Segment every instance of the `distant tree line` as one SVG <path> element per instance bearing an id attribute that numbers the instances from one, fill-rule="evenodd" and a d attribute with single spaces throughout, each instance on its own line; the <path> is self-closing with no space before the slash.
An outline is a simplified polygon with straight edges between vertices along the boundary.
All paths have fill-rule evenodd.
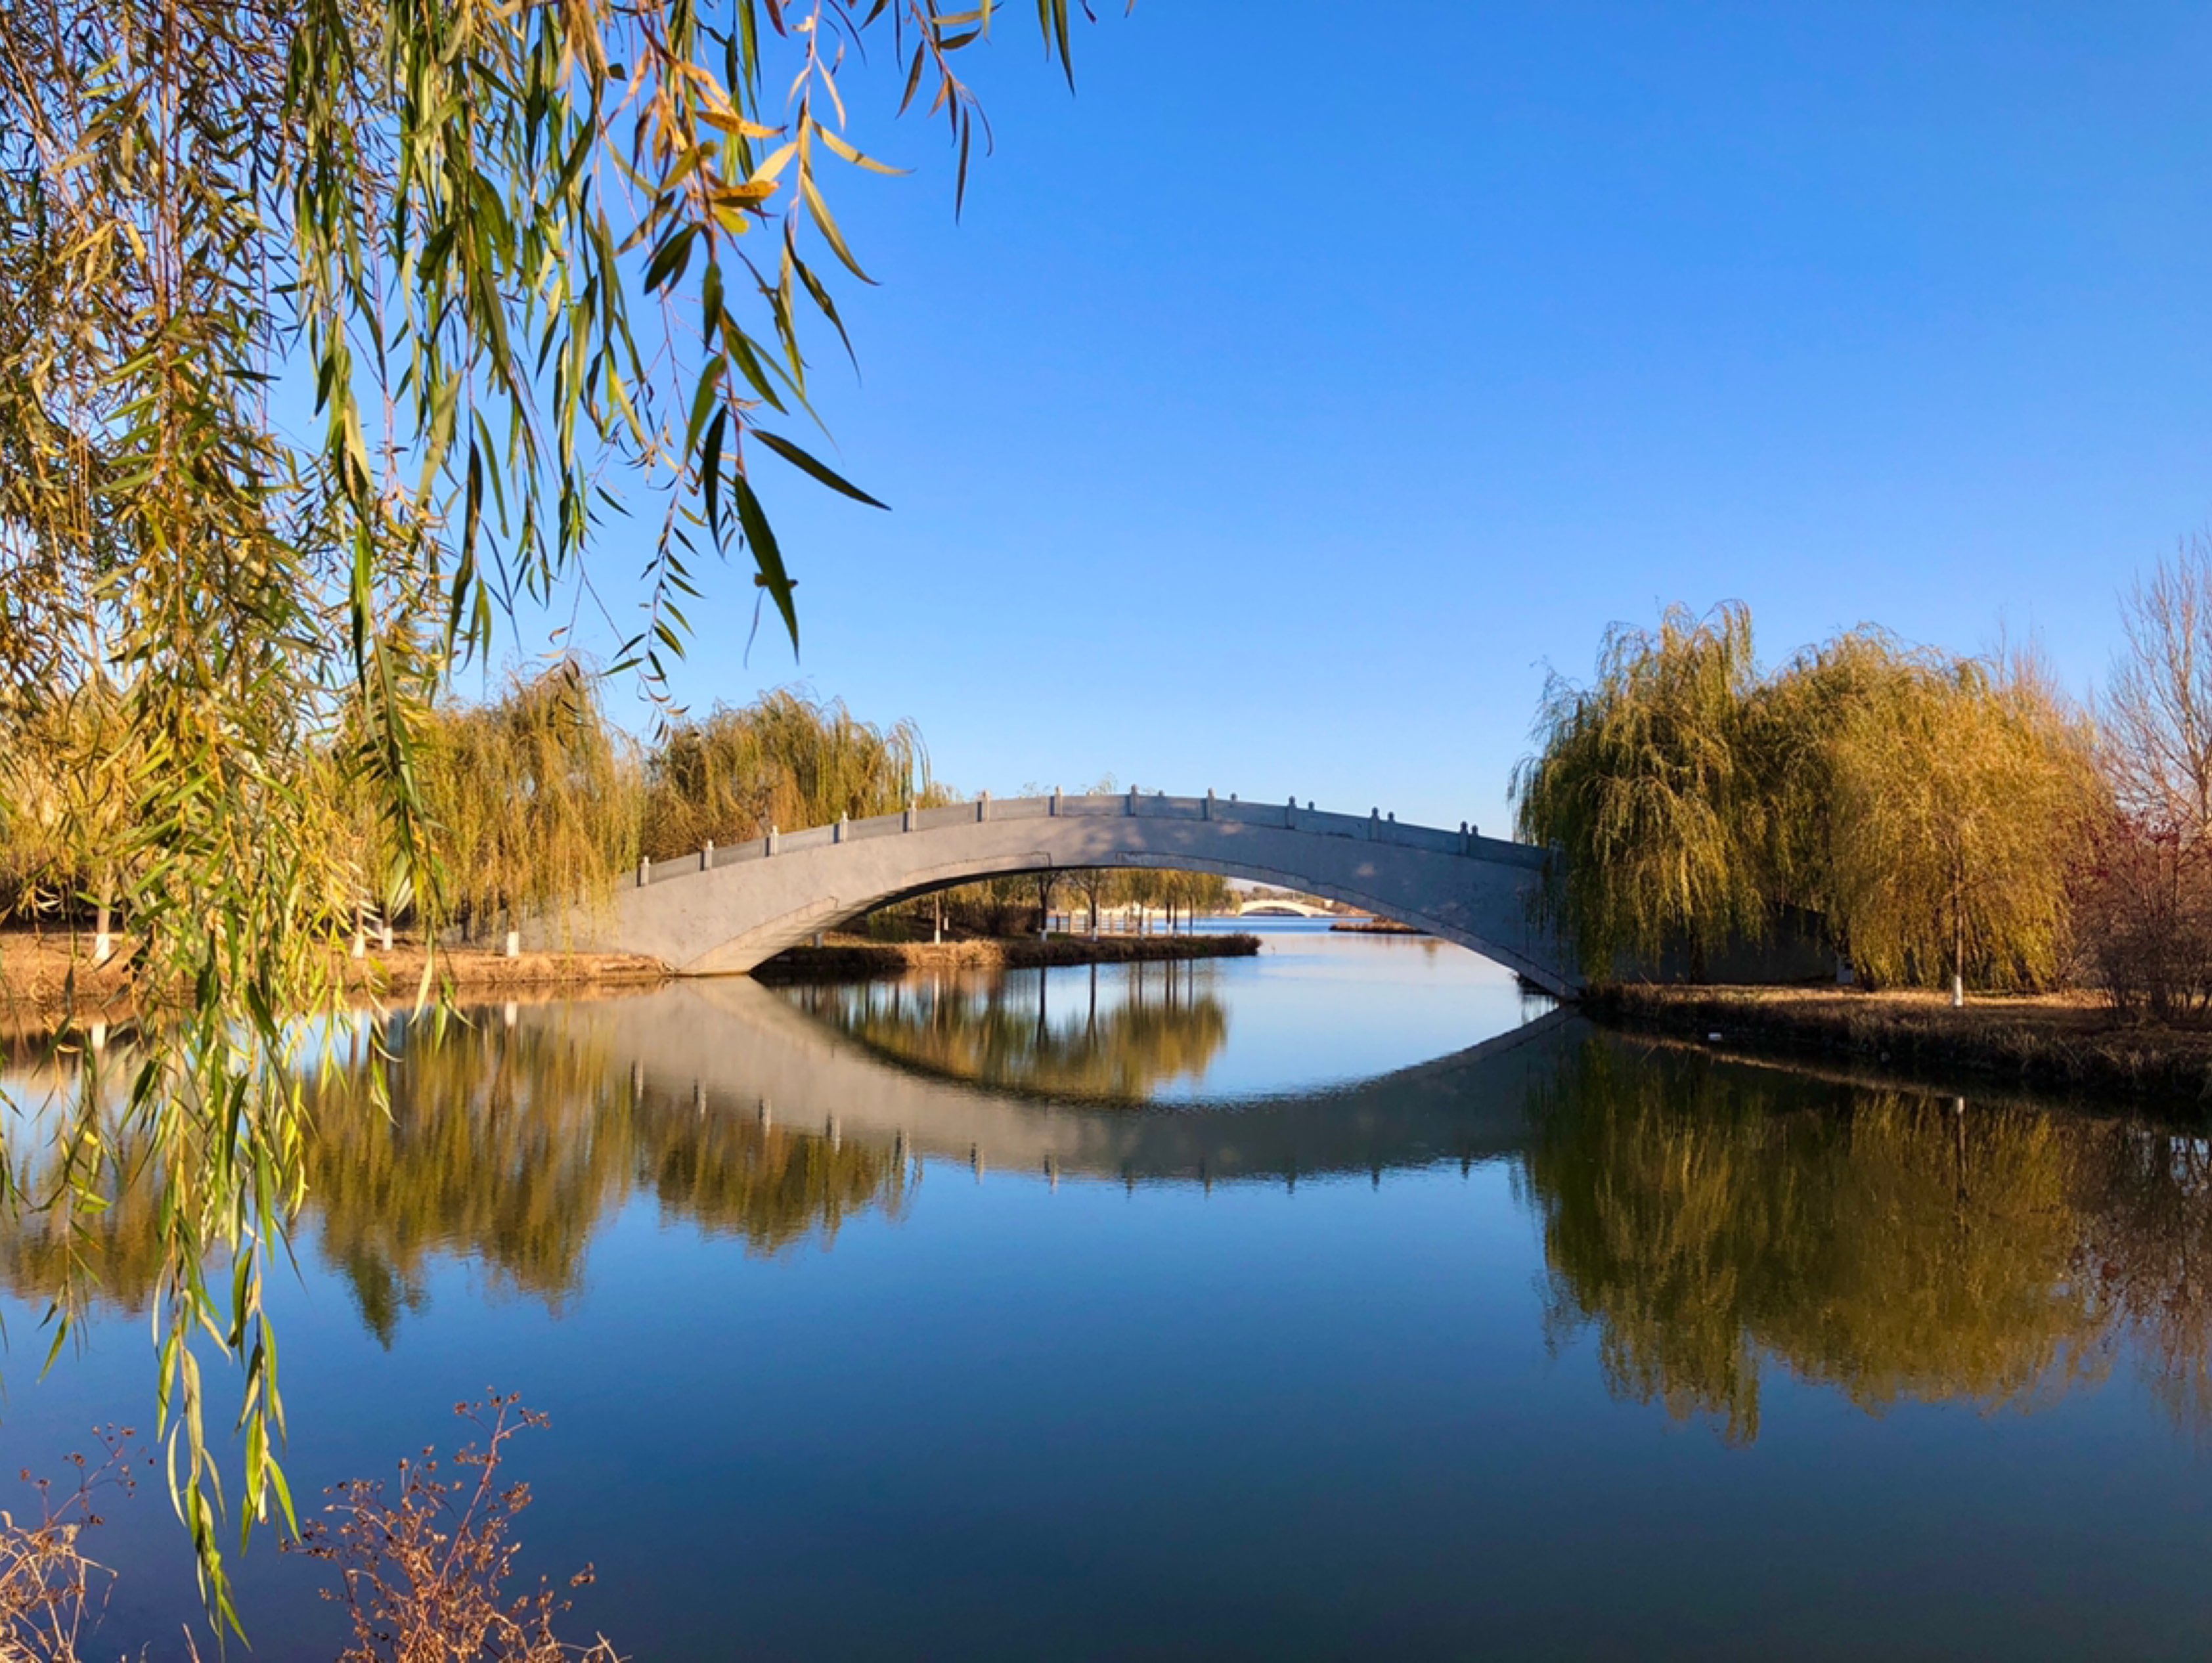
<path id="1" fill-rule="evenodd" d="M 1231 912 L 1235 899 L 1226 879 L 1213 873 L 1120 868 L 1091 868 L 1025 873 L 979 881 L 896 903 L 876 914 L 877 932 L 906 939 L 951 937 L 1000 937 L 1044 931 L 1055 919 L 1067 930 L 1091 934 L 1118 927 L 1186 929 L 1195 919 Z"/>
<path id="2" fill-rule="evenodd" d="M 1673 607 L 1652 631 L 1618 626 L 1608 633 L 1589 685 L 1553 677 L 1536 725 L 1537 750 L 1517 768 L 1513 785 L 1519 835 L 1561 853 L 1545 906 L 1577 943 L 1586 973 L 1598 979 L 1643 974 L 1662 961 L 1687 959 L 1693 976 L 1723 948 L 1770 939 L 1789 922 L 1809 920 L 1845 965 L 1868 981 L 2017 989 L 2090 985 L 2121 1008 L 2169 1015 L 2212 1000 L 2212 544 L 2188 544 L 2123 600 L 2124 644 L 2101 697 L 2072 700 L 2033 651 L 1970 658 L 1907 645 L 1871 626 L 1846 631 L 1770 669 L 1758 664 L 1748 609 L 1729 604 L 1701 617 Z"/>
<path id="3" fill-rule="evenodd" d="M 642 860 L 665 861 L 787 830 L 952 803 L 956 795 L 934 778 L 923 737 L 910 721 L 881 725 L 856 718 L 842 702 L 787 689 L 670 723 L 648 743 L 635 740 L 606 716 L 597 675 L 566 659 L 531 675 L 516 675 L 490 700 L 437 707 L 425 719 L 409 762 L 439 832 L 439 860 L 427 868 L 405 859 L 374 795 L 352 790 L 341 756 L 357 734 L 302 745 L 299 789 L 325 807 L 320 912 L 354 920 L 356 932 L 424 917 L 453 920 L 470 938 L 483 938 L 550 904 L 599 893 Z M 102 683 L 90 683 L 71 700 L 14 721 L 0 710 L 0 906 L 9 918 L 124 927 L 119 896 L 134 887 L 121 823 L 88 841 L 82 828 L 101 816 L 124 816 L 130 797 L 115 777 L 155 761 L 120 731 L 120 707 Z M 1083 912 L 1086 926 L 1132 908 L 1179 920 L 1228 908 L 1227 883 L 1212 874 L 1120 871 L 1022 875 L 976 883 L 889 909 L 908 928 L 995 935 L 1034 932 L 1049 913 Z M 408 876 L 428 869 L 440 886 L 427 908 Z"/>

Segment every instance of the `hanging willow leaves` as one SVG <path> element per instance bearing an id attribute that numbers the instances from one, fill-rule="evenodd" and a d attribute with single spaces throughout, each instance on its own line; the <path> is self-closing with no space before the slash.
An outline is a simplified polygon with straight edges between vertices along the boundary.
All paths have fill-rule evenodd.
<path id="1" fill-rule="evenodd" d="M 281 1463 L 282 1398 L 262 1280 L 301 1194 L 301 1023 L 343 1000 L 335 949 L 369 912 L 410 908 L 433 935 L 451 918 L 453 808 L 425 786 L 446 732 L 429 716 L 459 665 L 487 653 L 503 608 L 606 590 L 590 560 L 622 512 L 657 521 L 623 662 L 665 671 L 702 553 L 742 554 L 797 643 L 795 582 L 749 476 L 751 437 L 828 489 L 874 501 L 758 418 L 809 411 L 807 340 L 821 326 L 851 346 L 814 250 L 860 273 L 821 168 L 887 172 L 852 136 L 844 82 L 880 42 L 885 99 L 945 123 L 962 197 L 980 111 L 954 65 L 994 21 L 991 0 L 953 14 L 933 0 L 526 0 L 491 7 L 410 0 L 17 0 L 0 10 L 0 741 L 5 741 L 9 894 L 29 907 L 111 907 L 126 928 L 137 996 L 167 1007 L 162 1043 L 126 1082 L 88 1071 L 64 1185 L 88 1204 L 118 1153 L 98 1101 L 120 1093 L 163 1178 L 161 1402 L 177 1508 L 191 1526 L 214 1608 L 230 1618 L 204 1351 L 240 1362 L 238 1524 L 289 1515 Z M 1068 0 L 1039 0 L 1047 59 L 1066 64 Z"/>
<path id="2" fill-rule="evenodd" d="M 1516 770 L 1515 790 L 1521 834 L 1561 852 L 1560 871 L 1542 904 L 1569 929 L 1591 977 L 1648 974 L 1671 952 L 1704 953 L 1765 937 L 1785 907 L 1816 916 L 1837 949 L 1876 980 L 1930 982 L 1958 974 L 1986 986 L 2042 986 L 2056 975 L 2064 937 L 2066 879 L 2100 797 L 2085 723 L 2030 660 L 1994 665 L 1905 646 L 1878 628 L 1849 631 L 1765 674 L 1754 663 L 1749 612 L 1729 604 L 1702 618 L 1670 608 L 1656 632 L 1617 627 L 1607 634 L 1594 683 L 1583 688 L 1553 677 L 1536 726 L 1540 749 Z"/>

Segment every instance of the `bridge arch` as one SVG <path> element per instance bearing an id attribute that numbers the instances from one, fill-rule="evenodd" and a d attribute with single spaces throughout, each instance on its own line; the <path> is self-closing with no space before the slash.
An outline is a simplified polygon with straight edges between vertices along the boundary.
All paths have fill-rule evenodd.
<path id="1" fill-rule="evenodd" d="M 1325 909 L 1310 906 L 1281 895 L 1272 895 L 1249 901 L 1240 907 L 1237 916 L 1315 918 L 1331 916 Z"/>
<path id="2" fill-rule="evenodd" d="M 768 836 L 641 869 L 604 907 L 575 908 L 536 922 L 525 932 L 532 945 L 647 954 L 687 974 L 742 973 L 811 936 L 899 900 L 981 878 L 1113 867 L 1208 871 L 1312 894 L 1366 908 L 1468 948 L 1563 995 L 1576 986 L 1572 957 L 1537 920 L 1530 903 L 1544 878 L 1545 852 L 1474 834 L 1237 799 L 1129 794 L 1101 797 L 1046 797 L 963 804 Z"/>

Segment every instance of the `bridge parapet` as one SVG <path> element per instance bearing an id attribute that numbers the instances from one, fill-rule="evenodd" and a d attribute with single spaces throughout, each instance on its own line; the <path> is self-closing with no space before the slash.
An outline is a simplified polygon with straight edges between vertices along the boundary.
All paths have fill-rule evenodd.
<path id="1" fill-rule="evenodd" d="M 1364 816 L 1278 804 L 1227 798 L 1117 792 L 1110 795 L 1054 795 L 1012 798 L 981 798 L 748 839 L 740 843 L 709 847 L 705 869 L 716 869 L 846 842 L 943 829 L 972 823 L 1048 818 L 1108 817 L 1212 822 L 1288 830 L 1540 868 L 1547 859 L 1544 850 L 1464 830 L 1428 827 L 1372 814 Z M 696 875 L 702 870 L 702 860 L 688 856 L 651 864 L 643 881 L 656 884 Z"/>

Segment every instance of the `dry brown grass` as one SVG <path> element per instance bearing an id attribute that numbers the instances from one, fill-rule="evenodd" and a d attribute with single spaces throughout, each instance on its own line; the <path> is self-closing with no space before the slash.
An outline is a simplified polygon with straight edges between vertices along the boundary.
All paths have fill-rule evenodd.
<path id="1" fill-rule="evenodd" d="M 669 977 L 668 967 L 657 959 L 638 955 L 544 952 L 523 952 L 511 958 L 495 951 L 465 948 L 439 950 L 435 974 L 460 996 L 535 988 L 578 989 L 658 984 Z M 349 962 L 349 983 L 363 991 L 410 998 L 422 979 L 424 955 L 419 946 L 400 944 L 388 955 L 372 948 L 362 960 Z"/>
<path id="2" fill-rule="evenodd" d="M 103 964 L 94 965 L 93 937 L 60 932 L 0 932 L 0 1024 L 46 1029 L 62 1023 L 120 1022 L 159 1002 L 133 978 L 129 941 L 118 937 L 115 950 Z M 486 948 L 441 949 L 436 958 L 436 978 L 462 1000 L 528 991 L 589 991 L 654 986 L 669 978 L 669 968 L 659 960 L 637 955 L 526 952 L 511 958 Z M 353 959 L 342 946 L 331 949 L 351 991 L 366 998 L 411 1002 L 421 983 L 425 955 L 420 944 L 401 940 L 387 953 L 373 942 L 362 959 Z"/>
<path id="3" fill-rule="evenodd" d="M 395 1494 L 379 1481 L 353 1480 L 332 1488 L 325 1520 L 311 1520 L 287 1550 L 331 1565 L 339 1584 L 323 1596 L 347 1608 L 352 1639 L 337 1663 L 622 1663 L 604 1636 L 584 1646 L 562 1641 L 554 1624 L 568 1606 L 559 1590 L 542 1583 L 530 1593 L 510 1593 L 519 1547 L 510 1526 L 531 1500 L 527 1485 L 500 1480 L 507 1445 L 519 1432 L 547 1425 L 546 1417 L 523 1408 L 514 1396 L 493 1396 L 455 1408 L 481 1437 L 443 1464 L 433 1450 L 400 1464 Z M 137 1488 L 130 1429 L 107 1428 L 99 1435 L 100 1456 L 70 1455 L 72 1479 L 64 1489 L 23 1472 L 37 1499 L 33 1517 L 0 1510 L 0 1663 L 80 1663 L 115 1575 L 85 1552 L 85 1534 L 102 1524 L 97 1508 L 105 1497 L 126 1500 Z M 592 1580 L 588 1566 L 568 1580 L 572 1589 Z"/>
<path id="4" fill-rule="evenodd" d="M 1584 1003 L 1590 1014 L 1622 1026 L 1703 1041 L 1716 1033 L 1728 1047 L 1838 1056 L 1924 1075 L 1969 1075 L 2118 1098 L 2212 1105 L 2212 1021 L 2157 1022 L 2118 1017 L 2104 999 L 2086 992 L 1977 997 L 1956 1009 L 1942 995 L 1913 990 L 1872 992 L 1843 988 L 1715 987 L 1621 984 L 1595 991 Z"/>
<path id="5" fill-rule="evenodd" d="M 456 1413 L 477 1428 L 483 1441 L 458 1452 L 447 1472 L 434 1449 L 400 1464 L 395 1495 L 380 1482 L 357 1479 L 333 1487 L 325 1520 L 306 1524 L 296 1550 L 336 1567 L 341 1586 L 324 1596 L 345 1605 L 353 1639 L 338 1663 L 621 1663 L 604 1636 L 586 1648 L 561 1641 L 553 1623 L 568 1605 L 550 1585 L 516 1597 L 507 1593 L 520 1545 L 509 1528 L 531 1500 L 528 1486 L 498 1480 L 506 1444 L 520 1431 L 548 1424 L 544 1415 L 522 1408 L 514 1396 L 496 1396 L 456 1406 Z M 569 1578 L 569 1587 L 583 1587 L 592 1579 L 589 1566 Z"/>
<path id="6" fill-rule="evenodd" d="M 102 1522 L 96 1508 L 103 1492 L 127 1498 L 137 1484 L 128 1448 L 131 1429 L 110 1428 L 99 1435 L 103 1457 L 94 1460 L 78 1453 L 68 1457 L 75 1483 L 61 1492 L 48 1480 L 20 1475 L 36 1491 L 38 1515 L 20 1520 L 13 1512 L 0 1510 L 0 1663 L 76 1663 L 80 1640 L 88 1623 L 96 1621 L 113 1574 L 88 1556 L 82 1545 L 84 1533 Z"/>

